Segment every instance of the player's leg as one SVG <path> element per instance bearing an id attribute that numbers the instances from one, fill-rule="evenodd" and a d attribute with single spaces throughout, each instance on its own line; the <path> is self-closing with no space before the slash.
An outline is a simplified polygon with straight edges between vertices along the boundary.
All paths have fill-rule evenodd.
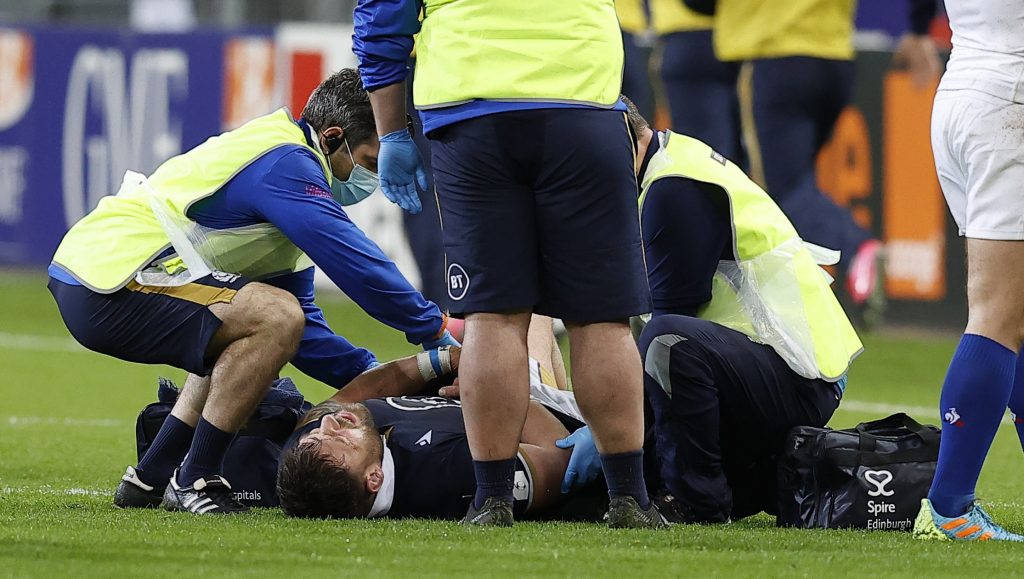
<path id="1" fill-rule="evenodd" d="M 993 522 L 974 501 L 975 487 L 988 451 L 1012 394 L 1018 355 L 1024 333 L 1024 249 L 1020 187 L 1024 179 L 1020 134 L 1005 132 L 1005 126 L 1024 115 L 1024 107 L 968 90 L 937 95 L 932 116 L 932 138 L 939 178 L 948 203 L 961 231 L 968 239 L 968 325 L 948 368 L 940 399 L 940 412 L 945 422 L 935 477 L 915 525 L 914 535 L 922 538 L 1023 541 L 1024 537 L 1008 533 Z"/>
<path id="2" fill-rule="evenodd" d="M 629 329 L 628 318 L 651 309 L 640 236 L 632 146 L 622 113 L 575 109 L 548 112 L 544 130 L 544 166 L 537 180 L 536 196 L 541 262 L 541 295 L 536 312 L 562 318 L 569 330 L 573 384 L 579 406 L 590 425 L 601 457 L 611 502 L 609 521 L 610 526 L 647 526 L 660 524 L 660 517 L 650 505 L 643 478 L 643 431 L 642 376 L 639 357 Z"/>
<path id="3" fill-rule="evenodd" d="M 745 166 L 740 139 L 738 100 L 736 94 L 736 83 L 739 68 L 737 64 L 721 62 L 714 55 L 711 30 L 670 33 L 662 37 L 661 74 L 671 114 L 672 130 L 699 139 L 741 167 Z"/>
<path id="4" fill-rule="evenodd" d="M 987 454 L 1011 397 L 1017 358 L 1024 329 L 1024 306 L 1020 299 L 1024 289 L 1024 241 L 995 241 L 968 238 L 968 291 L 969 313 L 968 325 L 949 366 L 940 399 L 940 411 L 945 421 L 935 476 L 926 502 L 915 526 L 915 535 L 941 537 L 936 533 L 941 528 L 947 538 L 970 540 L 988 538 L 1022 541 L 1024 537 L 1010 534 L 991 523 L 974 502 L 976 485 Z"/>
<path id="5" fill-rule="evenodd" d="M 553 332 L 553 320 L 549 317 L 534 314 L 531 319 L 528 335 L 528 355 L 538 363 L 542 371 L 542 382 L 551 383 L 560 390 L 564 390 L 568 388 L 564 362 L 557 340 Z"/>
<path id="6" fill-rule="evenodd" d="M 957 516 L 967 512 L 974 499 L 974 489 L 985 458 L 1004 412 L 1010 401 L 1024 324 L 1024 305 L 1020 297 L 1024 292 L 1024 241 L 1003 241 L 968 239 L 968 291 L 969 317 L 967 327 L 948 370 L 939 406 L 947 425 L 944 429 L 939 465 L 929 498 L 938 513 L 947 516 Z"/>
<path id="7" fill-rule="evenodd" d="M 512 492 L 516 455 L 529 400 L 529 372 L 527 352 L 527 335 L 530 313 L 537 299 L 536 270 L 536 247 L 532 192 L 522 183 L 528 182 L 536 123 L 528 113 L 506 113 L 472 119 L 439 129 L 430 134 L 434 173 L 442 219 L 451 313 L 465 315 L 466 320 L 459 379 L 469 445 L 473 458 L 478 489 L 465 520 L 467 524 L 506 525 L 512 524 Z"/>

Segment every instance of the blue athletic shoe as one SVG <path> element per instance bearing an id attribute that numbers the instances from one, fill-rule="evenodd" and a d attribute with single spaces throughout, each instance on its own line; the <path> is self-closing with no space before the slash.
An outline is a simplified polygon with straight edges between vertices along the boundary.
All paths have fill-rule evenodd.
<path id="1" fill-rule="evenodd" d="M 1024 536 L 1009 532 L 995 523 L 979 504 L 975 503 L 967 513 L 958 517 L 944 517 L 936 512 L 926 497 L 922 502 L 921 509 L 916 519 L 913 534 L 915 538 L 928 540 L 977 541 L 995 540 L 1000 541 L 1024 542 Z"/>

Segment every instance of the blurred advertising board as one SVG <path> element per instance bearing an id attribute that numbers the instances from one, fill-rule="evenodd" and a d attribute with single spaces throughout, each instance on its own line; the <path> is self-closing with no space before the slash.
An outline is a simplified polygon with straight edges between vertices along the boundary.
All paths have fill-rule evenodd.
<path id="1" fill-rule="evenodd" d="M 126 169 L 149 173 L 165 159 L 196 145 L 223 127 L 224 101 L 236 100 L 225 81 L 225 44 L 241 37 L 213 31 L 184 34 L 136 34 L 114 30 L 43 27 L 35 28 L 0 28 L 0 263 L 46 264 L 65 230 L 92 209 L 101 197 L 115 191 Z"/>
<path id="2" fill-rule="evenodd" d="M 895 323 L 955 327 L 965 323 L 966 310 L 964 246 L 945 204 L 936 174 L 930 146 L 930 116 L 937 82 L 924 87 L 915 87 L 906 73 L 891 70 L 891 55 L 887 52 L 861 52 L 857 59 L 857 86 L 852 104 L 842 113 L 831 140 L 818 159 L 819 185 L 839 203 L 850 207 L 856 219 L 887 243 L 888 261 L 885 288 L 890 307 L 887 319 Z"/>
<path id="3" fill-rule="evenodd" d="M 335 69 L 356 64 L 351 51 L 351 26 L 284 24 L 274 29 L 231 31 L 209 29 L 176 34 L 145 34 L 116 29 L 49 26 L 27 27 L 0 27 L 0 264 L 46 266 L 65 231 L 95 206 L 101 197 L 115 192 L 126 169 L 149 174 L 164 160 L 199 144 L 207 138 L 286 104 L 298 116 L 310 91 Z M 349 215 L 380 243 L 414 282 L 418 277 L 402 230 L 400 211 L 378 195 L 351 210 Z"/>
<path id="4" fill-rule="evenodd" d="M 354 65 L 350 25 L 283 24 L 271 30 L 232 31 L 204 30 L 181 34 L 142 34 L 107 28 L 39 27 L 0 27 L 0 264 L 45 266 L 65 230 L 116 188 L 126 169 L 149 173 L 165 159 L 283 104 L 299 115 L 310 91 L 333 70 Z M 891 305 L 889 318 L 897 322 L 954 326 L 963 323 L 965 308 L 963 243 L 956 235 L 938 186 L 929 146 L 929 122 L 934 86 L 916 89 L 902 73 L 891 71 L 889 52 L 859 53 L 855 102 L 842 115 L 833 138 L 819 160 L 821 186 L 887 242 L 890 256 L 886 288 Z M 387 252 L 414 283 L 419 279 L 402 224 L 401 211 L 376 194 L 365 202 L 347 209 L 351 217 Z"/>

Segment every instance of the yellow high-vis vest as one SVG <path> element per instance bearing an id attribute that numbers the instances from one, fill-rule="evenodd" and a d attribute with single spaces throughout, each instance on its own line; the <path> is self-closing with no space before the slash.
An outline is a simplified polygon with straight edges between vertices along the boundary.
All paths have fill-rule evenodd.
<path id="1" fill-rule="evenodd" d="M 232 131 L 213 137 L 191 150 L 168 160 L 157 168 L 144 186 L 127 178 L 118 195 L 103 197 L 96 208 L 68 230 L 52 261 L 92 291 L 111 294 L 125 285 L 172 245 L 168 228 L 180 228 L 193 247 L 212 268 L 257 279 L 310 267 L 311 261 L 272 224 L 263 224 L 224 230 L 204 229 L 187 217 L 188 207 L 216 192 L 244 168 L 273 149 L 290 144 L 304 147 L 315 153 L 329 184 L 332 178 L 326 159 L 320 151 L 308 145 L 302 129 L 284 108 L 253 120 Z M 182 268 L 181 261 L 171 258 L 169 267 Z M 183 252 L 175 245 L 178 255 Z"/>
<path id="2" fill-rule="evenodd" d="M 714 17 L 699 13 L 689 8 L 680 0 L 650 0 L 651 22 L 654 31 L 659 35 L 663 35 L 678 32 L 684 32 L 700 30 L 707 30 L 713 28 Z"/>
<path id="3" fill-rule="evenodd" d="M 802 241 L 788 219 L 770 197 L 735 165 L 698 140 L 675 133 L 658 134 L 662 146 L 649 163 L 641 184 L 640 211 L 651 185 L 662 178 L 681 177 L 718 186 L 727 193 L 730 205 L 734 261 L 722 261 L 713 281 L 712 298 L 698 313 L 699 317 L 742 332 L 755 341 L 771 346 L 796 372 L 806 377 L 836 381 L 845 375 L 851 362 L 863 349 L 861 341 L 830 287 L 830 280 L 819 266 L 809 246 Z"/>
<path id="4" fill-rule="evenodd" d="M 425 0 L 425 13 L 417 45 L 417 69 L 414 84 L 414 102 L 417 109 L 441 108 L 478 100 L 579 103 L 610 108 L 616 104 L 620 94 L 623 64 L 623 45 L 613 0 Z"/>
<path id="5" fill-rule="evenodd" d="M 801 56 L 838 60 L 851 60 L 854 55 L 853 38 L 856 0 L 718 0 L 714 25 L 714 39 L 716 55 L 721 61 L 742 61 L 756 59 Z"/>

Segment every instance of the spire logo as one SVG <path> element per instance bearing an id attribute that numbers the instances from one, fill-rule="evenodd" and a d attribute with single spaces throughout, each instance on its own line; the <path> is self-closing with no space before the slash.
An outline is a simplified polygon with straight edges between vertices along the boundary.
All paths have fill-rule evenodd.
<path id="1" fill-rule="evenodd" d="M 863 474 L 864 481 L 875 488 L 873 489 L 868 489 L 867 494 L 872 497 L 887 496 L 885 497 L 893 496 L 895 492 L 887 488 L 894 478 L 890 470 L 866 470 Z"/>

